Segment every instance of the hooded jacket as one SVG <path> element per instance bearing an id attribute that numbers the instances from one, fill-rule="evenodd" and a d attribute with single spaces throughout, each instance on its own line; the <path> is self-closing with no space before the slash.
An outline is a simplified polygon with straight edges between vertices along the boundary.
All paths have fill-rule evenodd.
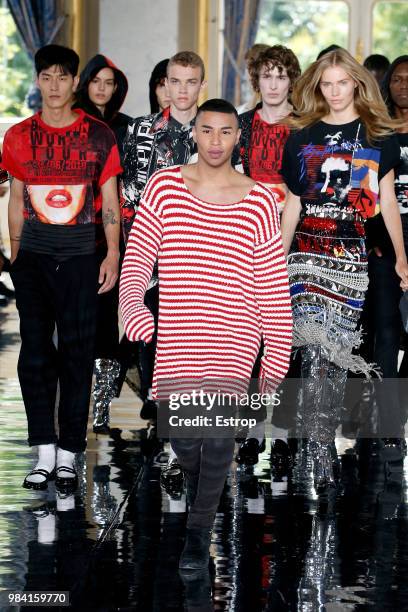
<path id="1" fill-rule="evenodd" d="M 127 94 L 128 88 L 128 81 L 124 73 L 108 58 L 100 53 L 91 58 L 80 74 L 80 79 L 75 101 L 74 108 L 80 108 L 90 115 L 104 122 L 111 128 L 115 135 L 117 142 L 121 158 L 123 161 L 123 142 L 126 135 L 128 125 L 132 119 L 127 115 L 119 112 L 123 104 Z M 88 93 L 88 87 L 90 82 L 102 68 L 110 68 L 114 71 L 116 88 L 111 99 L 106 107 L 104 116 L 90 99 Z"/>

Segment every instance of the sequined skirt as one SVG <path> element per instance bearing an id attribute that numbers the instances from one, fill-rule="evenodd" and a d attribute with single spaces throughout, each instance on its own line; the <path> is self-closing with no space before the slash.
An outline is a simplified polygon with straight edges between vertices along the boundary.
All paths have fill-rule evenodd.
<path id="1" fill-rule="evenodd" d="M 340 367 L 369 375 L 371 368 L 360 356 L 353 354 L 353 350 L 361 344 L 361 332 L 358 325 L 368 284 L 367 261 L 364 226 L 361 221 L 320 218 L 306 215 L 299 224 L 288 260 L 288 269 L 294 321 L 294 346 L 299 347 L 317 343 L 326 348 L 329 360 Z"/>

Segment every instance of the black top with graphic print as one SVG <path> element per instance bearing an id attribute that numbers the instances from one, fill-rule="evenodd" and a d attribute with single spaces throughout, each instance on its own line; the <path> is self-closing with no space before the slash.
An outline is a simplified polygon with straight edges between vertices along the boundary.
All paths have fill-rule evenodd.
<path id="1" fill-rule="evenodd" d="M 408 253 L 408 133 L 397 133 L 400 154 L 399 163 L 394 169 L 395 175 L 395 191 L 401 217 L 405 248 Z M 367 223 L 366 230 L 370 247 L 378 247 L 382 253 L 394 256 L 394 251 L 392 243 L 384 223 L 383 217 L 380 213 L 379 215 Z"/>
<path id="2" fill-rule="evenodd" d="M 302 215 L 316 215 L 321 216 L 330 211 L 358 214 L 363 220 L 373 216 L 379 212 L 379 180 L 399 163 L 399 150 L 397 138 L 392 135 L 376 141 L 373 146 L 367 142 L 364 125 L 359 118 L 346 124 L 334 125 L 320 121 L 314 125 L 292 134 L 286 143 L 282 162 L 282 174 L 288 187 L 293 194 L 300 196 L 302 207 Z"/>

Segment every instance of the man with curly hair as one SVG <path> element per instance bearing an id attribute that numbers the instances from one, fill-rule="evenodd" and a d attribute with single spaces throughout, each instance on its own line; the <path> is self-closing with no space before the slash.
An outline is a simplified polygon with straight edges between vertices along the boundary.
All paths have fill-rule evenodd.
<path id="1" fill-rule="evenodd" d="M 239 116 L 241 135 L 238 147 L 239 153 L 233 161 L 238 170 L 241 166 L 245 174 L 267 187 L 273 194 L 279 210 L 283 209 L 287 191 L 281 172 L 281 163 L 284 147 L 290 131 L 288 119 L 292 111 L 290 96 L 294 83 L 301 73 L 298 59 L 291 50 L 281 45 L 275 45 L 250 58 L 248 62 L 248 69 L 254 91 L 260 94 L 262 101 L 253 109 Z M 258 454 L 265 449 L 263 416 L 259 415 L 259 421 L 256 427 L 252 428 L 247 438 L 241 445 L 236 459 L 239 464 L 252 465 L 258 461 Z M 273 441 L 272 452 L 272 460 L 275 455 L 279 465 L 288 463 L 290 454 L 287 442 L 287 431 L 276 431 L 280 438 Z M 252 376 L 257 377 L 257 367 L 255 367 Z"/>
<path id="2" fill-rule="evenodd" d="M 284 183 L 280 173 L 281 160 L 284 146 L 289 133 L 289 127 L 287 119 L 292 110 L 290 95 L 294 82 L 300 75 L 300 66 L 297 58 L 291 50 L 281 45 L 275 45 L 266 49 L 249 61 L 248 68 L 253 89 L 261 95 L 261 100 L 255 108 L 241 115 L 240 120 L 241 136 L 239 146 L 240 160 L 245 174 L 269 187 L 275 196 L 278 206 L 282 209 L 286 194 Z"/>

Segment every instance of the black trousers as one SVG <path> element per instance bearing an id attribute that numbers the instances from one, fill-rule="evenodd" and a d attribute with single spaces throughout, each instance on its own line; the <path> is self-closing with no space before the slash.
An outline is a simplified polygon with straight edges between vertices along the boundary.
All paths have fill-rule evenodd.
<path id="1" fill-rule="evenodd" d="M 97 295 L 97 319 L 95 349 L 95 358 L 116 360 L 120 360 L 121 354 L 119 344 L 119 319 L 118 315 L 119 301 L 119 280 L 111 290 L 103 294 Z M 107 253 L 107 247 L 104 245 L 97 250 L 97 259 L 99 267 Z M 121 257 L 120 266 L 122 261 Z"/>
<path id="2" fill-rule="evenodd" d="M 157 341 L 158 309 L 159 311 L 159 285 L 157 284 L 146 291 L 144 301 L 145 304 L 153 314 L 155 323 L 155 331 L 151 342 L 149 343 L 139 342 L 138 367 L 140 379 L 140 395 L 143 400 L 147 399 L 148 392 L 152 385 L 154 367 Z"/>
<path id="3" fill-rule="evenodd" d="M 187 494 L 190 505 L 190 510 L 187 522 L 187 527 L 212 527 L 227 475 L 230 468 L 234 452 L 235 440 L 232 434 L 229 438 L 213 438 L 193 439 L 171 438 L 171 445 L 186 475 Z"/>
<path id="4" fill-rule="evenodd" d="M 58 443 L 59 447 L 72 452 L 82 452 L 86 446 L 86 433 L 92 378 L 94 355 L 98 267 L 95 255 L 76 256 L 60 263 L 46 255 L 20 250 L 11 268 L 11 276 L 16 290 L 16 303 L 20 318 L 21 349 L 18 364 L 18 373 L 28 421 L 28 441 L 30 445 Z M 60 384 L 60 393 L 58 413 L 59 435 L 57 436 L 54 419 L 58 380 Z M 53 334 L 56 325 L 58 336 L 58 349 L 53 342 Z"/>
<path id="5" fill-rule="evenodd" d="M 378 383 L 377 397 L 379 408 L 379 430 L 381 437 L 400 437 L 405 421 L 405 409 L 399 397 L 398 370 L 398 355 L 402 328 L 401 317 L 399 310 L 399 301 L 402 294 L 400 287 L 400 280 L 395 271 L 395 257 L 390 254 L 384 254 L 381 258 L 371 252 L 368 262 L 369 286 L 365 306 L 365 321 L 368 327 L 368 348 L 369 356 L 380 368 L 385 381 Z"/>

